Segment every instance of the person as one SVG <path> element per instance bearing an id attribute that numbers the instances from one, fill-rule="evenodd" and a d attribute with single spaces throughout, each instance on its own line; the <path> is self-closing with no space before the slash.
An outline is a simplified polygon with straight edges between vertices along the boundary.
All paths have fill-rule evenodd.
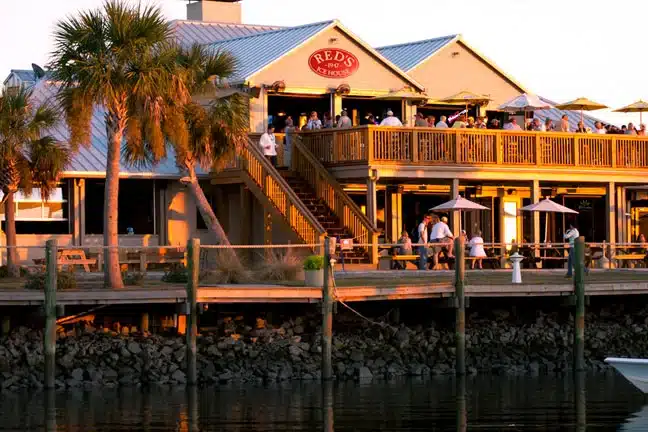
<path id="1" fill-rule="evenodd" d="M 470 250 L 470 257 L 473 257 L 477 259 L 472 260 L 471 268 L 474 269 L 477 264 L 479 269 L 483 269 L 482 263 L 482 259 L 487 256 L 484 249 L 484 242 L 481 231 L 476 231 L 473 235 L 469 242 Z"/>
<path id="2" fill-rule="evenodd" d="M 561 132 L 570 132 L 569 122 L 568 117 L 565 113 L 561 118 L 560 129 Z"/>
<path id="3" fill-rule="evenodd" d="M 398 242 L 401 246 L 398 248 L 397 253 L 399 255 L 412 255 L 412 242 L 407 231 L 404 230 L 401 234 L 400 238 L 399 238 Z M 394 264 L 394 268 L 399 269 L 406 269 L 407 263 L 403 262 L 396 261 Z"/>
<path id="4" fill-rule="evenodd" d="M 440 118 L 439 122 L 436 124 L 436 128 L 448 128 L 447 119 L 447 117 L 442 115 Z"/>
<path id="5" fill-rule="evenodd" d="M 487 128 L 486 119 L 484 116 L 479 116 L 476 122 L 474 127 L 478 129 L 485 129 Z"/>
<path id="6" fill-rule="evenodd" d="M 427 127 L 434 128 L 436 124 L 436 120 L 435 116 L 431 115 L 430 114 L 427 118 Z"/>
<path id="7" fill-rule="evenodd" d="M 430 221 L 430 216 L 425 214 L 422 220 L 418 227 L 418 236 L 417 243 L 419 244 L 418 248 L 419 252 L 419 270 L 425 270 L 427 267 L 427 257 L 428 253 L 427 249 L 428 237 L 428 225 Z"/>
<path id="8" fill-rule="evenodd" d="M 270 162 L 273 166 L 277 167 L 277 158 L 276 141 L 274 133 L 274 125 L 270 124 L 272 125 L 268 125 L 267 130 L 260 138 L 259 143 L 262 149 L 264 155 Z"/>
<path id="9" fill-rule="evenodd" d="M 501 129 L 500 128 L 500 120 L 496 118 L 494 120 L 493 118 L 489 124 L 488 129 L 495 130 Z"/>
<path id="10" fill-rule="evenodd" d="M 626 132 L 624 132 L 628 135 L 633 135 L 633 136 L 637 135 L 637 132 L 635 128 L 633 123 L 629 122 L 631 123 L 628 123 Z"/>
<path id="11" fill-rule="evenodd" d="M 583 122 L 581 121 L 579 121 L 578 124 L 578 126 L 575 132 L 578 133 L 587 133 L 587 129 L 585 127 Z"/>
<path id="12" fill-rule="evenodd" d="M 313 111 L 312 111 L 305 128 L 307 130 L 317 130 L 322 129 L 322 122 L 318 117 L 318 116 L 317 112 Z"/>
<path id="13" fill-rule="evenodd" d="M 428 127 L 428 122 L 425 118 L 423 114 L 424 113 L 418 112 L 417 113 L 415 117 L 415 122 L 414 126 L 417 127 Z"/>
<path id="14" fill-rule="evenodd" d="M 447 224 L 448 220 L 444 215 L 433 227 L 431 231 L 430 238 L 431 243 L 439 243 L 444 244 L 447 249 L 449 258 L 453 258 L 453 245 L 452 241 L 454 237 L 452 233 Z M 435 264 L 438 254 L 435 250 Z"/>
<path id="15" fill-rule="evenodd" d="M 285 131 L 284 148 L 284 165 L 287 167 L 291 167 L 292 142 L 295 138 L 294 134 L 297 132 L 292 118 L 291 116 L 286 117 L 284 133 Z"/>
<path id="16" fill-rule="evenodd" d="M 466 128 L 476 128 L 475 121 L 474 117 L 470 116 L 467 121 Z"/>
<path id="17" fill-rule="evenodd" d="M 533 119 L 532 126 L 532 130 L 538 132 L 546 132 L 545 125 L 541 123 L 540 119 L 536 117 L 536 118 Z"/>
<path id="18" fill-rule="evenodd" d="M 546 118 L 545 121 L 544 128 L 545 126 L 545 131 L 548 132 L 554 131 L 555 128 L 553 122 L 550 118 Z"/>
<path id="19" fill-rule="evenodd" d="M 646 136 L 646 126 L 645 124 L 641 124 L 639 130 L 638 129 L 637 135 L 642 136 Z"/>
<path id="20" fill-rule="evenodd" d="M 598 134 L 606 134 L 607 132 L 607 130 L 605 129 L 600 121 L 596 121 L 598 122 L 595 122 L 595 133 Z"/>
<path id="21" fill-rule="evenodd" d="M 388 110 L 386 114 L 387 116 L 381 121 L 380 126 L 402 127 L 403 125 L 401 121 L 396 117 L 394 116 L 393 111 L 389 110 Z"/>
<path id="22" fill-rule="evenodd" d="M 340 118 L 337 123 L 337 127 L 340 128 L 350 128 L 353 126 L 352 121 L 348 115 L 347 111 L 346 110 L 342 110 L 340 117 Z"/>
<path id="23" fill-rule="evenodd" d="M 466 116 L 462 114 L 462 115 L 459 116 L 457 120 L 453 123 L 452 128 L 466 128 L 467 126 L 466 120 Z"/>
<path id="24" fill-rule="evenodd" d="M 331 117 L 331 115 L 328 111 L 323 113 L 322 128 L 323 129 L 328 129 L 333 128 L 336 123 L 334 123 Z"/>
<path id="25" fill-rule="evenodd" d="M 510 117 L 509 122 L 504 125 L 504 130 L 521 131 L 522 129 L 517 123 L 517 121 L 515 117 Z"/>
<path id="26" fill-rule="evenodd" d="M 569 228 L 563 237 L 569 242 L 569 250 L 567 267 L 567 273 L 565 277 L 572 277 L 572 273 L 574 262 L 574 244 L 575 240 L 580 236 L 579 232 L 576 228 L 573 223 L 569 223 Z"/>

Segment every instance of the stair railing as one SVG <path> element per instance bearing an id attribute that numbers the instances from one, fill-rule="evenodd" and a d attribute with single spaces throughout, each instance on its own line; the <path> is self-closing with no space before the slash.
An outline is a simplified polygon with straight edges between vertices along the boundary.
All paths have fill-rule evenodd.
<path id="1" fill-rule="evenodd" d="M 378 258 L 377 246 L 378 242 L 378 230 L 361 210 L 357 204 L 352 200 L 337 181 L 305 145 L 301 142 L 301 138 L 295 134 L 292 138 L 292 147 L 291 168 L 311 186 L 318 198 L 325 202 L 342 224 L 353 235 L 355 243 L 373 245 L 362 248 L 369 254 L 372 263 L 376 265 Z"/>
<path id="2" fill-rule="evenodd" d="M 237 159 L 239 168 L 247 173 L 254 183 L 258 186 L 301 239 L 307 244 L 323 244 L 323 240 L 326 235 L 326 231 L 281 175 L 263 155 L 258 143 L 249 138 L 248 143 L 241 151 Z"/>

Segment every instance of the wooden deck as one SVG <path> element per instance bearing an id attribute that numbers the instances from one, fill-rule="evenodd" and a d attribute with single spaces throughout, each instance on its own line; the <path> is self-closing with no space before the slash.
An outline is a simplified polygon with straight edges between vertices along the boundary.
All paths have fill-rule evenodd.
<path id="1" fill-rule="evenodd" d="M 453 297 L 453 272 L 373 271 L 369 272 L 336 273 L 335 295 L 338 299 L 349 302 Z M 523 271 L 523 283 L 518 285 L 511 284 L 511 271 L 490 270 L 472 272 L 468 270 L 466 278 L 466 296 L 471 297 L 518 297 L 541 296 L 567 296 L 573 293 L 572 280 L 564 278 L 564 271 L 533 270 Z M 79 288 L 72 290 L 62 290 L 57 293 L 57 303 L 62 305 L 145 304 L 167 304 L 180 303 L 186 300 L 185 286 L 147 280 L 143 286 L 129 287 L 122 290 L 109 290 L 101 287 L 101 280 L 92 280 L 79 281 Z M 197 292 L 198 303 L 315 303 L 321 300 L 321 289 L 293 283 L 285 285 L 272 285 L 268 284 L 201 286 Z M 611 295 L 631 295 L 648 294 L 648 270 L 598 270 L 586 275 L 586 295 L 592 296 Z M 16 281 L 5 281 L 0 289 L 0 305 L 41 305 L 44 300 L 43 292 L 22 289 L 22 284 Z"/>

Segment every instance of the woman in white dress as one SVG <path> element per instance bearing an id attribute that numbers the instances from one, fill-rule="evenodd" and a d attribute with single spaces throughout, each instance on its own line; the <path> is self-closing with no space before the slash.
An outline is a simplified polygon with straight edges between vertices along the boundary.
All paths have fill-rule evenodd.
<path id="1" fill-rule="evenodd" d="M 470 257 L 477 258 L 472 261 L 471 269 L 474 269 L 477 263 L 479 269 L 482 269 L 482 258 L 487 256 L 483 247 L 484 242 L 481 231 L 477 231 L 472 237 L 469 242 L 470 250 Z"/>

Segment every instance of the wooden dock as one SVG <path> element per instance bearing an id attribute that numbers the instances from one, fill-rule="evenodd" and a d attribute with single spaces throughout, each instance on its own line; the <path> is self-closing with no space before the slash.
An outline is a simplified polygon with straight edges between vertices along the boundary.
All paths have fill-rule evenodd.
<path id="1" fill-rule="evenodd" d="M 453 271 L 397 271 L 336 272 L 334 294 L 337 299 L 347 302 L 440 298 L 455 296 Z M 470 297 L 507 297 L 564 296 L 572 295 L 574 291 L 573 281 L 564 277 L 564 270 L 523 270 L 522 284 L 511 284 L 511 271 L 503 270 L 466 271 L 466 281 L 465 296 Z M 57 305 L 94 305 L 165 304 L 182 303 L 186 301 L 186 286 L 179 284 L 170 284 L 159 281 L 146 280 L 144 285 L 117 290 L 103 288 L 100 280 L 93 278 L 78 283 L 78 288 L 71 290 L 58 290 L 57 295 Z M 307 287 L 295 282 L 283 285 L 260 284 L 199 286 L 196 300 L 200 303 L 316 303 L 321 301 L 323 289 L 316 287 Z M 591 296 L 648 294 L 648 269 L 594 270 L 585 277 L 586 295 Z M 19 284 L 6 283 L 0 289 L 0 305 L 42 305 L 44 301 L 44 292 L 23 289 Z"/>

